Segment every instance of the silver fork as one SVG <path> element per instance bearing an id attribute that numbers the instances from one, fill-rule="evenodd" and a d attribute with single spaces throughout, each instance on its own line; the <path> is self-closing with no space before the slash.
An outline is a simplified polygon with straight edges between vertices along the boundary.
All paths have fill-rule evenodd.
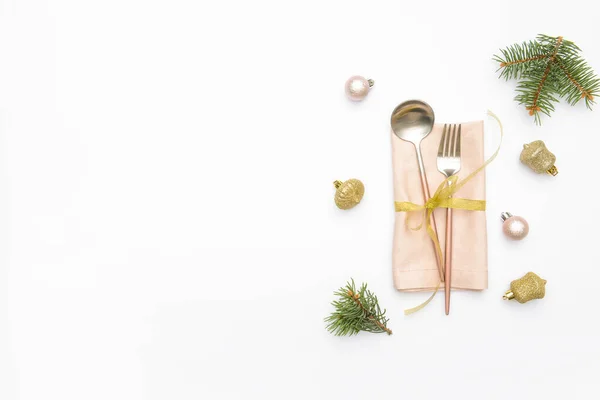
<path id="1" fill-rule="evenodd" d="M 443 134 L 441 139 L 437 157 L 437 166 L 439 171 L 448 178 L 456 174 L 461 169 L 461 125 L 451 125 L 445 124 L 443 130 Z M 445 262 L 445 310 L 447 316 L 449 314 L 450 306 L 451 272 L 452 248 L 452 208 L 447 208 L 445 242 L 445 254 L 444 258 Z"/>

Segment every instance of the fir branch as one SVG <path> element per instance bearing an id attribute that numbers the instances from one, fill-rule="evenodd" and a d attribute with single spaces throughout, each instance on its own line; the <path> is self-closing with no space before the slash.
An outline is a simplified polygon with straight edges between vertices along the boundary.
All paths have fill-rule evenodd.
<path id="1" fill-rule="evenodd" d="M 494 56 L 494 60 L 498 62 L 502 71 L 500 77 L 507 80 L 512 79 L 518 79 L 527 69 L 530 64 L 539 64 L 549 57 L 547 47 L 535 41 L 530 41 L 519 44 L 515 44 L 505 49 L 501 49 L 502 56 Z"/>
<path id="2" fill-rule="evenodd" d="M 543 54 L 541 55 L 535 56 L 523 59 L 517 59 L 517 60 L 501 62 L 500 65 L 502 67 L 508 67 L 517 64 L 527 63 L 527 62 L 539 60 L 544 59 L 548 57 L 548 55 Z"/>
<path id="3" fill-rule="evenodd" d="M 557 57 L 556 64 L 563 72 L 560 95 L 565 98 L 572 106 L 582 99 L 584 99 L 587 107 L 591 109 L 591 106 L 594 102 L 594 95 L 600 91 L 600 80 L 594 74 L 593 70 L 586 64 L 584 60 L 578 59 L 565 59 Z"/>
<path id="4" fill-rule="evenodd" d="M 533 98 L 532 105 L 527 107 L 530 111 L 530 115 L 536 113 L 542 109 L 538 106 L 538 102 L 540 99 L 540 95 L 541 95 L 548 76 L 550 72 L 552 65 L 551 63 L 548 63 L 545 69 L 540 81 Z"/>
<path id="5" fill-rule="evenodd" d="M 353 335 L 357 334 L 361 331 L 392 334 L 392 331 L 386 326 L 389 319 L 385 317 L 386 310 L 381 311 L 377 298 L 371 291 L 367 290 L 367 285 L 363 283 L 357 292 L 353 279 L 333 294 L 340 298 L 332 303 L 336 310 L 328 317 L 324 319 L 327 324 L 327 330 L 331 333 L 337 336 Z"/>
<path id="6" fill-rule="evenodd" d="M 511 79 L 518 79 L 516 100 L 525 106 L 537 123 L 541 123 L 540 113 L 550 116 L 555 109 L 554 104 L 558 102 L 558 98 L 564 98 L 569 104 L 574 105 L 584 98 L 587 107 L 591 109 L 595 97 L 600 91 L 600 80 L 594 73 L 592 69 L 581 56 L 581 50 L 572 42 L 565 40 L 561 37 L 553 37 L 539 34 L 536 40 L 510 46 L 506 49 L 500 50 L 501 56 L 495 55 L 493 59 L 500 64 L 500 78 Z"/>
<path id="7" fill-rule="evenodd" d="M 565 75 L 572 85 L 574 85 L 580 93 L 581 94 L 581 98 L 585 98 L 586 100 L 593 101 L 593 96 L 579 84 L 579 83 L 568 71 L 560 61 L 557 61 L 557 65 L 561 68 Z"/>
<path id="8" fill-rule="evenodd" d="M 537 114 L 540 110 L 541 112 L 541 108 L 538 104 L 541 95 L 551 70 L 552 66 L 552 62 L 555 58 L 559 48 L 563 41 L 563 37 L 559 37 L 554 48 L 554 52 L 553 52 L 541 78 L 533 99 L 532 105 L 527 107 L 530 111 L 530 115 Z"/>

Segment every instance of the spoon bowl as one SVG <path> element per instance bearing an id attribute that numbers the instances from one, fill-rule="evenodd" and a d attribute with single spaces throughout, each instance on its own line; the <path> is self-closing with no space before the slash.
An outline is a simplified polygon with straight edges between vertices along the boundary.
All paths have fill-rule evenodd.
<path id="1" fill-rule="evenodd" d="M 433 110 L 427 103 L 417 100 L 409 100 L 397 106 L 392 113 L 391 118 L 391 126 L 395 135 L 401 139 L 407 141 L 417 144 L 429 134 L 432 130 L 434 125 L 435 117 Z"/>

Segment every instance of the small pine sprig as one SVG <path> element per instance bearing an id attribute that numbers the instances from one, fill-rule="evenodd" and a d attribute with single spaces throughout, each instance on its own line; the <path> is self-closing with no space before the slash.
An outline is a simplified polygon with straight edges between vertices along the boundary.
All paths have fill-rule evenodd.
<path id="1" fill-rule="evenodd" d="M 326 327 L 329 332 L 337 336 L 355 335 L 361 331 L 392 334 L 392 331 L 386 326 L 389 319 L 385 317 L 386 310 L 381 311 L 377 298 L 371 291 L 367 290 L 367 285 L 363 283 L 357 292 L 354 280 L 352 280 L 333 294 L 339 299 L 331 303 L 336 309 L 329 317 L 325 318 Z"/>
<path id="2" fill-rule="evenodd" d="M 500 64 L 500 78 L 518 80 L 516 101 L 524 105 L 537 124 L 541 124 L 541 113 L 550 116 L 555 109 L 554 104 L 558 102 L 560 98 L 564 98 L 570 105 L 574 105 L 583 99 L 590 110 L 595 102 L 594 97 L 600 93 L 600 80 L 581 55 L 581 50 L 572 42 L 565 40 L 561 37 L 553 37 L 545 35 L 538 35 L 535 41 L 530 41 L 512 45 L 500 51 L 502 55 L 494 55 L 494 60 Z"/>

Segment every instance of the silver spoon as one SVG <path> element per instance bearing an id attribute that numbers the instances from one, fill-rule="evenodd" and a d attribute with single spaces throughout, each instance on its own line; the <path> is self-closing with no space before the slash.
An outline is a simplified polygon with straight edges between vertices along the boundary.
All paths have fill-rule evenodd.
<path id="1" fill-rule="evenodd" d="M 397 137 L 405 141 L 411 142 L 415 147 L 420 175 L 424 203 L 431 197 L 422 157 L 420 145 L 422 140 L 432 131 L 434 123 L 435 117 L 433 110 L 427 103 L 417 100 L 409 100 L 397 106 L 392 113 L 391 118 L 391 126 L 394 133 Z M 444 277 L 443 264 L 439 257 L 437 250 L 434 249 L 436 256 L 440 278 L 444 283 Z M 437 228 L 434 216 L 432 213 L 432 227 L 437 238 Z"/>

